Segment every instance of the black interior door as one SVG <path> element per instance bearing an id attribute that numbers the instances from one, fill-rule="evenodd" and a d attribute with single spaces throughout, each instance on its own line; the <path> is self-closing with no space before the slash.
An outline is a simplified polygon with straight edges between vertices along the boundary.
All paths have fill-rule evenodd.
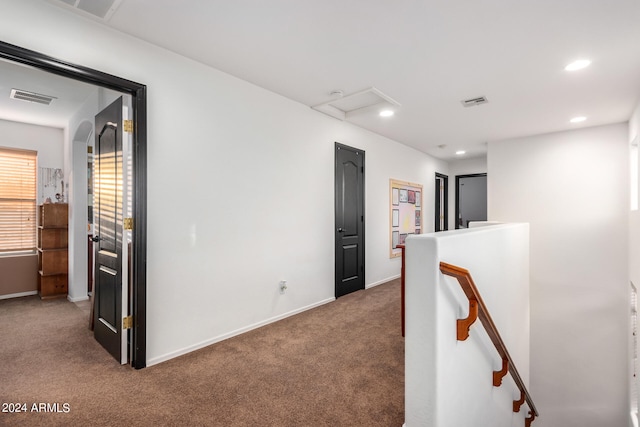
<path id="1" fill-rule="evenodd" d="M 122 135 L 122 97 L 118 99 L 98 114 L 95 119 L 95 181 L 94 188 L 95 240 L 94 335 L 96 339 L 116 360 L 121 361 L 122 323 Z"/>
<path id="2" fill-rule="evenodd" d="M 364 151 L 336 143 L 335 150 L 335 293 L 337 297 L 365 288 L 364 273 L 364 155 Z"/>
<path id="3" fill-rule="evenodd" d="M 442 174 L 436 173 L 435 182 L 435 226 L 434 231 L 444 231 L 448 229 L 448 176 Z"/>

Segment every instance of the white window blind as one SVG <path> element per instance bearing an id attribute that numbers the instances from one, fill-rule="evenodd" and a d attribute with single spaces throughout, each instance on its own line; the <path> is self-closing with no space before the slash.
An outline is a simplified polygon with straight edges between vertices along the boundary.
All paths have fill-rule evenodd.
<path id="1" fill-rule="evenodd" d="M 0 148 L 0 252 L 15 252 L 35 249 L 36 243 L 36 152 L 32 151 Z"/>

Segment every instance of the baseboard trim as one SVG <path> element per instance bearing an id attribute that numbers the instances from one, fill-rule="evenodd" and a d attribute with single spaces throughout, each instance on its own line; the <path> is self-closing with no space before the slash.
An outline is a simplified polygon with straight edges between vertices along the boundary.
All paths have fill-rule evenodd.
<path id="1" fill-rule="evenodd" d="M 373 288 L 373 287 L 387 283 L 390 281 L 400 278 L 401 276 L 402 275 L 398 274 L 382 280 L 376 282 L 370 283 L 372 284 L 365 285 L 365 289 Z"/>
<path id="2" fill-rule="evenodd" d="M 29 292 L 13 293 L 15 294 L 0 295 L 0 300 L 5 299 L 17 298 L 27 296 L 36 295 L 39 293 L 36 291 L 27 291 Z"/>
<path id="3" fill-rule="evenodd" d="M 75 303 L 76 302 L 84 301 L 89 299 L 89 296 L 78 297 L 72 298 L 72 297 L 68 295 L 67 297 L 68 301 Z"/>
<path id="4" fill-rule="evenodd" d="M 282 314 L 265 320 L 230 332 L 201 342 L 170 353 L 147 360 L 146 366 L 149 367 L 192 352 L 208 346 L 225 340 L 242 334 L 261 327 L 314 308 L 335 301 L 335 298 L 329 298 L 313 304 L 294 310 Z"/>

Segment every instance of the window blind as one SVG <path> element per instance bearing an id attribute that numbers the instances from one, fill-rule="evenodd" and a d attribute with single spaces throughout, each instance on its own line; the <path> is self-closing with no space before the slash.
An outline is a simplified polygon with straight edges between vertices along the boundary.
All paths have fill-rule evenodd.
<path id="1" fill-rule="evenodd" d="M 34 250 L 36 246 L 36 167 L 37 153 L 33 151 L 0 148 L 0 252 L 13 252 L 29 250 Z"/>

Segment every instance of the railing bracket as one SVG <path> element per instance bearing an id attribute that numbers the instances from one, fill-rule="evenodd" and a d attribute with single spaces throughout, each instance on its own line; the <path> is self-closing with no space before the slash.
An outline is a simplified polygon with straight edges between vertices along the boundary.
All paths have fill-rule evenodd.
<path id="1" fill-rule="evenodd" d="M 532 411 L 529 411 L 529 413 L 530 417 L 525 418 L 525 427 L 530 427 L 532 422 L 535 420 L 536 416 Z"/>
<path id="2" fill-rule="evenodd" d="M 469 336 L 469 332 L 470 328 L 477 319 L 478 317 L 478 301 L 469 298 L 469 314 L 467 318 L 457 320 L 457 340 L 462 341 L 466 340 Z"/>
<path id="3" fill-rule="evenodd" d="M 508 373 L 508 360 L 506 359 L 502 359 L 502 369 L 499 371 L 494 371 L 493 374 L 493 386 L 498 387 L 502 384 L 502 380 L 504 376 Z"/>
<path id="4" fill-rule="evenodd" d="M 521 392 L 521 395 L 519 400 L 514 400 L 513 403 L 513 412 L 519 412 L 522 405 L 524 404 L 525 400 L 525 394 L 522 390 Z"/>

